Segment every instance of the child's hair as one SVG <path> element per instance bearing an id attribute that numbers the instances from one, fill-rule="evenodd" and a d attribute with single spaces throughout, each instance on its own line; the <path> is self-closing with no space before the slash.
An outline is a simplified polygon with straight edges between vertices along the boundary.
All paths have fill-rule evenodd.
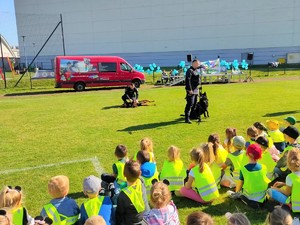
<path id="1" fill-rule="evenodd" d="M 227 225 L 251 225 L 250 221 L 249 220 L 245 214 L 243 213 L 236 213 L 230 214 L 232 213 L 226 213 L 225 217 L 226 215 L 228 222 L 227 220 Z"/>
<path id="2" fill-rule="evenodd" d="M 186 225 L 214 225 L 214 222 L 211 216 L 210 215 L 205 213 L 201 211 L 196 211 L 188 215 Z"/>
<path id="3" fill-rule="evenodd" d="M 7 186 L 3 188 L 0 194 L 0 208 L 4 208 L 5 207 L 14 209 L 20 207 L 22 203 L 22 196 L 21 187 L 17 186 L 15 188 L 9 187 L 11 186 Z"/>
<path id="4" fill-rule="evenodd" d="M 0 209 L 0 225 L 12 225 L 11 220 L 13 218 L 9 218 L 8 213 L 5 209 Z"/>
<path id="5" fill-rule="evenodd" d="M 96 215 L 97 216 L 92 216 L 86 220 L 85 224 L 83 225 L 106 225 L 106 223 L 102 216 Z"/>
<path id="6" fill-rule="evenodd" d="M 231 140 L 235 135 L 236 137 L 236 128 L 227 128 L 225 131 L 226 137 L 228 142 L 227 144 L 228 146 L 232 145 Z"/>
<path id="7" fill-rule="evenodd" d="M 204 163 L 205 165 L 204 158 L 204 154 L 202 149 L 201 148 L 198 152 L 197 150 L 198 158 L 199 171 L 201 174 L 204 170 Z"/>
<path id="8" fill-rule="evenodd" d="M 124 158 L 127 154 L 127 149 L 125 145 L 119 144 L 121 145 L 117 145 L 115 151 L 115 155 L 120 158 Z"/>
<path id="9" fill-rule="evenodd" d="M 176 160 L 180 159 L 180 149 L 177 147 L 173 145 L 171 145 L 168 150 L 168 158 L 170 162 L 172 162 Z"/>
<path id="10" fill-rule="evenodd" d="M 145 163 L 146 162 L 150 162 L 150 155 L 148 151 L 144 150 L 139 150 L 141 151 L 138 151 L 136 158 L 137 160 L 141 165 Z"/>
<path id="11" fill-rule="evenodd" d="M 140 150 L 145 150 L 149 152 L 153 152 L 153 143 L 151 139 L 147 137 L 143 138 L 140 142 Z"/>
<path id="12" fill-rule="evenodd" d="M 190 157 L 192 161 L 198 163 L 199 159 L 199 154 L 197 153 L 201 150 L 198 148 L 193 148 L 190 152 Z"/>
<path id="13" fill-rule="evenodd" d="M 48 183 L 48 191 L 50 195 L 54 198 L 62 198 L 66 196 L 68 194 L 69 190 L 69 178 L 66 176 L 62 175 L 58 175 L 51 178 Z"/>
<path id="14" fill-rule="evenodd" d="M 276 207 L 273 211 L 268 214 L 266 220 L 266 224 L 271 225 L 291 225 L 293 220 L 291 214 L 286 210 L 281 207 Z"/>
<path id="15" fill-rule="evenodd" d="M 133 160 L 129 160 L 129 161 L 125 163 L 124 170 L 124 176 L 126 177 L 127 181 L 131 182 L 135 182 L 139 177 L 141 173 L 140 166 L 141 165 L 137 162 Z"/>
<path id="16" fill-rule="evenodd" d="M 247 131 L 247 135 L 251 137 L 252 138 L 256 138 L 258 136 L 258 132 L 256 128 L 253 126 L 252 126 L 248 128 Z"/>
<path id="17" fill-rule="evenodd" d="M 263 136 L 260 136 L 256 138 L 255 142 L 259 144 L 264 150 L 268 148 L 269 144 L 269 142 L 268 138 L 267 138 Z"/>
<path id="18" fill-rule="evenodd" d="M 171 198 L 171 194 L 169 190 L 167 185 L 162 182 L 155 182 L 151 188 L 150 195 L 150 201 L 153 207 L 158 209 L 161 208 L 165 207 L 170 202 Z"/>
<path id="19" fill-rule="evenodd" d="M 295 171 L 300 171 L 300 149 L 296 148 L 292 148 L 294 149 L 289 150 L 287 156 L 287 164 L 289 169 L 294 172 Z"/>
<path id="20" fill-rule="evenodd" d="M 213 148 L 213 144 L 211 143 L 206 143 L 201 146 L 201 148 L 203 152 L 204 158 L 204 162 L 210 164 L 215 161 L 216 157 L 214 154 Z"/>
<path id="21" fill-rule="evenodd" d="M 253 125 L 255 128 L 261 131 L 263 131 L 267 132 L 268 130 L 265 125 L 260 122 L 255 122 Z"/>
<path id="22" fill-rule="evenodd" d="M 209 142 L 213 143 L 212 144 L 214 154 L 217 159 L 217 150 L 219 146 L 218 146 L 220 143 L 220 138 L 218 134 L 215 133 L 210 135 L 209 134 L 208 141 Z"/>

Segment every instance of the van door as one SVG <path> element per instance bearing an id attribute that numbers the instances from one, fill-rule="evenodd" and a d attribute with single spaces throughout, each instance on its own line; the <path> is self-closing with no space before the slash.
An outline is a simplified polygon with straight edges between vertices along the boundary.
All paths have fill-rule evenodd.
<path id="1" fill-rule="evenodd" d="M 101 85 L 106 86 L 111 86 L 119 85 L 119 82 L 117 68 L 117 62 L 101 62 L 98 64 L 99 70 L 99 79 L 101 83 Z"/>
<path id="2" fill-rule="evenodd" d="M 131 83 L 132 81 L 132 75 L 133 69 L 125 62 L 120 61 L 119 64 L 120 68 L 120 72 L 119 74 L 121 81 L 122 85 L 127 85 Z"/>

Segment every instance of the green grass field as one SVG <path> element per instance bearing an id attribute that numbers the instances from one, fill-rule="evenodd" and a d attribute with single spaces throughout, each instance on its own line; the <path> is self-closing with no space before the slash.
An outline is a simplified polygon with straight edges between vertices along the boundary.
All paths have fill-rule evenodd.
<path id="1" fill-rule="evenodd" d="M 70 180 L 70 196 L 76 200 L 79 205 L 85 200 L 82 191 L 82 179 L 91 174 L 97 175 L 101 169 L 97 164 L 97 159 L 103 169 L 107 172 L 112 172 L 111 165 L 115 162 L 114 149 L 117 144 L 125 144 L 128 148 L 131 157 L 139 147 L 139 140 L 146 136 L 152 138 L 154 145 L 154 150 L 159 170 L 167 154 L 167 148 L 171 145 L 177 145 L 181 150 L 181 156 L 187 167 L 189 163 L 189 150 L 193 147 L 205 142 L 210 133 L 219 133 L 223 141 L 226 127 L 236 127 L 239 135 L 245 136 L 246 129 L 256 121 L 264 121 L 270 118 L 281 120 L 288 115 L 293 115 L 300 119 L 300 95 L 299 88 L 300 84 L 299 75 L 291 77 L 257 80 L 255 82 L 205 85 L 202 89 L 207 92 L 210 101 L 209 105 L 210 118 L 204 119 L 202 123 L 185 124 L 183 118 L 178 115 L 183 113 L 185 102 L 185 92 L 183 86 L 169 87 L 158 87 L 145 85 L 140 88 L 140 99 L 146 99 L 155 100 L 156 106 L 133 108 L 126 109 L 120 108 L 123 89 L 101 90 L 91 90 L 79 93 L 71 91 L 63 92 L 54 89 L 49 86 L 43 87 L 37 87 L 28 92 L 28 86 L 14 89 L 0 90 L 0 155 L 1 159 L 0 172 L 1 179 L 0 185 L 22 185 L 25 195 L 24 203 L 32 217 L 38 215 L 43 205 L 49 201 L 50 197 L 47 192 L 47 182 L 51 176 L 62 174 L 69 176 Z M 202 206 L 185 198 L 177 198 L 173 199 L 179 210 L 180 219 L 183 224 L 188 214 L 196 210 L 200 210 L 212 214 L 217 224 L 225 224 L 224 214 L 228 211 L 232 212 L 237 211 L 246 212 L 253 224 L 263 224 L 267 213 L 266 209 L 253 210 L 245 206 L 240 202 L 232 200 L 226 197 L 225 193 L 228 189 L 222 188 L 220 198 L 209 206 Z"/>

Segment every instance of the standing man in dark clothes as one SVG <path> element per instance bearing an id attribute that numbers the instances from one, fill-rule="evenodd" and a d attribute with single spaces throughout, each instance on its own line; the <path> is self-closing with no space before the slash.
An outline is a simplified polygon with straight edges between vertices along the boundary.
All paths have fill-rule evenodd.
<path id="1" fill-rule="evenodd" d="M 192 108 L 196 106 L 198 93 L 199 77 L 199 73 L 198 75 L 197 70 L 200 66 L 200 62 L 198 59 L 194 59 L 192 62 L 192 66 L 187 70 L 186 75 L 185 83 L 186 85 L 185 90 L 186 88 L 186 98 L 185 117 L 185 123 L 189 123 L 189 124 L 193 123 L 190 121 L 190 113 Z"/>
<path id="2" fill-rule="evenodd" d="M 125 94 L 122 97 L 123 102 L 124 100 L 124 106 L 127 107 L 131 107 L 134 102 L 138 103 L 138 90 L 132 82 L 125 90 Z"/>

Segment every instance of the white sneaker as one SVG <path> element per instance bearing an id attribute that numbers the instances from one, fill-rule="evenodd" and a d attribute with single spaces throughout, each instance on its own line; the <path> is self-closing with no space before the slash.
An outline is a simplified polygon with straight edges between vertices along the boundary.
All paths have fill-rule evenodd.
<path id="1" fill-rule="evenodd" d="M 299 218 L 295 217 L 294 218 L 294 219 L 292 223 L 292 225 L 300 225 L 300 223 Z"/>

